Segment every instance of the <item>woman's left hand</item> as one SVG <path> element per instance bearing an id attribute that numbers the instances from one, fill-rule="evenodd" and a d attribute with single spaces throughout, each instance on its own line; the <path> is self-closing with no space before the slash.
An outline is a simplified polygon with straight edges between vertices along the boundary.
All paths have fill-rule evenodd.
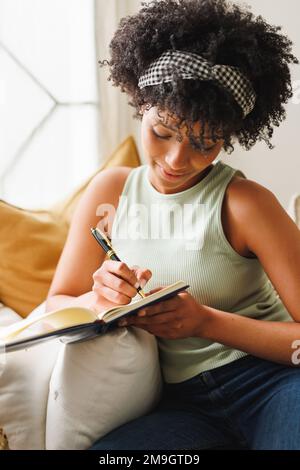
<path id="1" fill-rule="evenodd" d="M 205 306 L 198 303 L 192 295 L 185 291 L 177 294 L 171 298 L 153 305 L 149 305 L 139 310 L 136 314 L 127 317 L 118 322 L 118 326 L 133 326 L 141 328 L 156 336 L 168 339 L 181 339 L 189 337 L 204 337 L 204 331 L 208 320 L 211 316 L 209 309 Z M 151 290 L 149 294 L 156 292 L 162 288 L 162 287 Z M 144 310 L 145 314 L 141 314 Z"/>

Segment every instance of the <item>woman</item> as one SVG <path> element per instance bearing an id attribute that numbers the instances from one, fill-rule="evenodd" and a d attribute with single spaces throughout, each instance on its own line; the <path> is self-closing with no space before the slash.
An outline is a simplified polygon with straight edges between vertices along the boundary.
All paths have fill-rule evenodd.
<path id="1" fill-rule="evenodd" d="M 134 169 L 124 167 L 105 170 L 93 180 L 79 204 L 48 296 L 48 310 L 76 304 L 99 310 L 111 305 L 129 303 L 136 294 L 137 282 L 151 291 L 181 279 L 188 282 L 190 289 L 141 312 L 125 325 L 144 329 L 157 337 L 165 386 L 161 402 L 155 410 L 112 431 L 97 442 L 92 449 L 207 449 L 211 448 L 300 449 L 300 374 L 295 346 L 300 338 L 298 287 L 300 279 L 300 235 L 296 226 L 270 191 L 217 159 L 222 149 L 230 153 L 236 141 L 249 150 L 258 140 L 263 140 L 272 148 L 270 141 L 274 128 L 286 117 L 283 106 L 292 95 L 288 64 L 298 62 L 291 52 L 291 42 L 274 27 L 249 12 L 220 0 L 163 0 L 145 5 L 137 14 L 122 20 L 111 42 L 110 78 L 127 93 L 142 122 L 142 141 L 147 164 Z M 106 227 L 116 251 L 124 262 L 104 261 L 104 255 L 90 235 L 90 227 L 101 222 Z M 116 212 L 100 219 L 102 204 L 109 204 Z M 160 211 L 162 207 L 173 216 L 173 221 Z"/>

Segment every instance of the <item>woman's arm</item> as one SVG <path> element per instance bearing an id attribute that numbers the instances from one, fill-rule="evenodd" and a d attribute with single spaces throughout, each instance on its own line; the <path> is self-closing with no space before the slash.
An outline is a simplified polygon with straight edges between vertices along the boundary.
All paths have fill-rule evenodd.
<path id="1" fill-rule="evenodd" d="M 242 179 L 233 184 L 230 190 L 230 204 L 231 216 L 236 222 L 249 250 L 256 254 L 273 285 L 294 322 L 280 322 L 256 320 L 204 306 L 208 313 L 204 336 L 212 340 L 269 360 L 281 363 L 291 364 L 292 355 L 295 350 L 295 340 L 300 340 L 300 232 L 296 225 L 287 214 L 271 191 L 252 181 Z"/>
<path id="2" fill-rule="evenodd" d="M 251 354 L 258 357 L 272 361 L 289 365 L 293 365 L 292 356 L 296 348 L 300 349 L 300 324 L 295 322 L 281 322 L 257 320 L 203 306 L 199 313 L 202 315 L 207 312 L 207 319 L 203 328 L 198 336 L 204 337 L 211 340 Z"/>
<path id="3" fill-rule="evenodd" d="M 46 308 L 45 312 L 56 310 L 63 308 L 70 307 L 83 307 L 88 308 L 92 310 L 94 309 L 98 312 L 102 310 L 107 309 L 116 305 L 103 297 L 96 296 L 94 291 L 90 291 L 86 293 L 79 296 L 64 295 L 60 294 L 54 295 L 47 298 L 46 304 Z"/>
<path id="4" fill-rule="evenodd" d="M 70 306 L 79 306 L 91 308 L 95 300 L 95 294 L 92 290 L 93 282 L 93 274 L 103 263 L 105 256 L 103 249 L 97 244 L 91 234 L 90 228 L 97 225 L 101 219 L 97 212 L 100 204 L 110 204 L 116 209 L 126 178 L 132 169 L 127 167 L 117 167 L 104 170 L 93 179 L 81 197 L 73 217 L 67 239 L 53 278 L 48 294 L 46 304 L 46 312 Z M 98 305 L 99 309 L 108 308 L 114 304 L 103 297 Z"/>

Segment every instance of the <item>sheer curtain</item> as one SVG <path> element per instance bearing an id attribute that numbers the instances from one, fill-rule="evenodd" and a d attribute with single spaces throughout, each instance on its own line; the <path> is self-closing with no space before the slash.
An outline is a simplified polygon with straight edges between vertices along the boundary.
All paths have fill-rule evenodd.
<path id="1" fill-rule="evenodd" d="M 101 105 L 101 134 L 100 143 L 102 155 L 107 155 L 125 138 L 130 134 L 134 136 L 141 155 L 140 132 L 140 121 L 133 119 L 134 108 L 128 105 L 128 99 L 126 93 L 121 93 L 120 89 L 112 86 L 111 82 L 107 81 L 109 74 L 108 67 L 98 67 L 98 88 L 99 98 Z M 95 19 L 96 41 L 96 49 L 98 58 L 102 60 L 109 59 L 109 44 L 121 18 L 125 16 L 135 14 L 141 7 L 141 0 L 95 0 Z"/>

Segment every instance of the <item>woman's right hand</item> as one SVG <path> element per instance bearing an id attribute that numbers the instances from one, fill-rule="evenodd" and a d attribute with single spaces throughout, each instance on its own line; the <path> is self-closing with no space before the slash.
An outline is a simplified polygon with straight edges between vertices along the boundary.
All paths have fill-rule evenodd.
<path id="1" fill-rule="evenodd" d="M 129 267 L 126 263 L 112 260 L 105 260 L 97 271 L 93 275 L 94 283 L 92 289 L 95 295 L 95 301 L 100 304 L 104 299 L 107 307 L 107 301 L 109 301 L 110 305 L 120 305 L 129 304 L 133 297 L 137 296 L 137 287 L 139 286 L 143 288 L 152 276 L 150 269 L 143 269 L 136 265 Z"/>

